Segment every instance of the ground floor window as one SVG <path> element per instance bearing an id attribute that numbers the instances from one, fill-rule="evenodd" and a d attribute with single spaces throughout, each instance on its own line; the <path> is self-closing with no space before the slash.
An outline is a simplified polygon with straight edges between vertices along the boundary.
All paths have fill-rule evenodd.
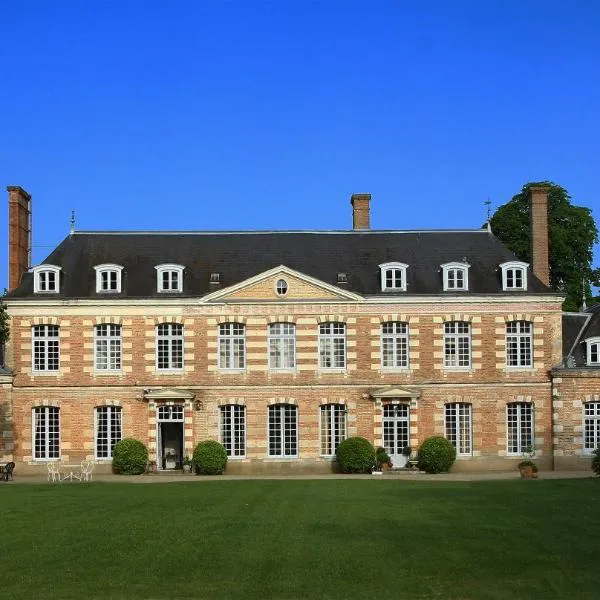
<path id="1" fill-rule="evenodd" d="M 108 459 L 112 458 L 114 446 L 122 437 L 122 411 L 121 407 L 115 406 L 103 406 L 95 408 L 95 446 L 96 458 L 101 459 Z"/>
<path id="2" fill-rule="evenodd" d="M 328 404 L 320 407 L 321 452 L 322 456 L 331 456 L 335 455 L 338 445 L 346 438 L 346 407 L 341 404 Z"/>
<path id="3" fill-rule="evenodd" d="M 60 458 L 60 409 L 57 407 L 46 406 L 44 407 L 34 407 L 33 412 L 34 459 L 49 460 Z"/>
<path id="4" fill-rule="evenodd" d="M 600 447 L 600 402 L 589 402 L 584 405 L 584 450 L 592 452 Z"/>
<path id="5" fill-rule="evenodd" d="M 457 455 L 472 455 L 472 415 L 471 404 L 467 403 L 450 403 L 445 405 L 445 437 L 453 444 L 456 449 Z"/>
<path id="6" fill-rule="evenodd" d="M 221 441 L 226 450 L 229 457 L 244 457 L 246 453 L 246 431 L 245 406 L 235 405 L 226 405 L 220 407 L 220 425 Z"/>
<path id="7" fill-rule="evenodd" d="M 534 450 L 534 408 L 532 403 L 511 403 L 507 405 L 507 450 L 508 454 L 517 454 L 532 453 Z"/>
<path id="8" fill-rule="evenodd" d="M 268 454 L 272 457 L 293 457 L 297 456 L 298 436 L 297 417 L 298 413 L 296 405 L 282 404 L 269 406 L 268 418 L 269 444 Z"/>

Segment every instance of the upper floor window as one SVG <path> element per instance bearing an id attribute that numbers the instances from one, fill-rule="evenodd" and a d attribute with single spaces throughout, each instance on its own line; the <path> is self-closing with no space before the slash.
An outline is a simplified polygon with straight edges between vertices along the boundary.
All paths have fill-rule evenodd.
<path id="1" fill-rule="evenodd" d="M 588 402 L 584 404 L 584 451 L 589 452 L 596 450 L 600 447 L 600 402 Z"/>
<path id="2" fill-rule="evenodd" d="M 105 371 L 117 371 L 121 369 L 121 349 L 122 345 L 121 336 L 121 326 L 116 324 L 98 324 L 95 329 L 95 369 Z"/>
<path id="3" fill-rule="evenodd" d="M 164 323 L 157 326 L 157 369 L 162 370 L 179 370 L 183 369 L 183 348 L 184 344 L 183 325 L 176 323 Z"/>
<path id="4" fill-rule="evenodd" d="M 530 367 L 533 365 L 532 356 L 532 348 L 533 344 L 532 333 L 532 323 L 527 321 L 511 321 L 506 324 L 506 365 L 509 367 Z"/>
<path id="5" fill-rule="evenodd" d="M 381 287 L 382 291 L 390 290 L 393 291 L 406 291 L 406 273 L 408 265 L 403 263 L 393 262 L 380 264 L 379 266 L 381 270 Z"/>
<path id="6" fill-rule="evenodd" d="M 33 458 L 39 460 L 52 460 L 60 458 L 60 408 L 51 406 L 34 407 L 32 412 L 33 446 Z"/>
<path id="7" fill-rule="evenodd" d="M 31 269 L 34 275 L 34 293 L 58 293 L 60 290 L 60 267 L 54 265 L 44 264 Z"/>
<path id="8" fill-rule="evenodd" d="M 219 325 L 218 334 L 219 360 L 219 369 L 244 369 L 246 365 L 246 343 L 245 324 L 233 322 L 231 323 L 223 323 Z"/>
<path id="9" fill-rule="evenodd" d="M 408 368 L 409 364 L 408 343 L 408 324 L 403 322 L 384 322 L 381 327 L 381 360 L 382 368 Z"/>
<path id="10" fill-rule="evenodd" d="M 295 325 L 290 323 L 274 323 L 269 326 L 269 369 L 295 369 Z"/>
<path id="11" fill-rule="evenodd" d="M 319 367 L 323 369 L 342 369 L 346 367 L 346 329 L 344 323 L 334 322 L 324 323 L 319 326 Z"/>
<path id="12" fill-rule="evenodd" d="M 587 365 L 600 365 L 600 337 L 595 337 L 593 338 L 589 338 L 585 340 L 587 348 L 587 357 L 586 361 Z"/>
<path id="13" fill-rule="evenodd" d="M 533 403 L 521 402 L 511 403 L 507 405 L 507 453 L 513 455 L 533 452 L 534 448 L 534 408 Z"/>
<path id="14" fill-rule="evenodd" d="M 470 368 L 471 362 L 470 323 L 465 321 L 453 321 L 444 323 L 444 366 L 447 368 Z"/>
<path id="15" fill-rule="evenodd" d="M 504 291 L 513 290 L 527 290 L 527 269 L 529 265 L 527 263 L 516 261 L 510 261 L 499 265 L 502 271 L 502 286 Z"/>
<path id="16" fill-rule="evenodd" d="M 157 292 L 183 292 L 183 274 L 184 266 L 175 264 L 163 264 L 155 267 L 157 274 Z"/>
<path id="17" fill-rule="evenodd" d="M 453 262 L 441 265 L 443 273 L 443 291 L 454 291 L 456 290 L 467 291 L 469 287 L 468 282 L 468 270 L 470 265 L 466 263 Z"/>
<path id="18" fill-rule="evenodd" d="M 121 293 L 121 274 L 123 267 L 115 264 L 102 264 L 94 267 L 96 274 L 96 293 Z"/>
<path id="19" fill-rule="evenodd" d="M 56 325 L 35 325 L 32 329 L 33 342 L 32 347 L 33 352 L 32 371 L 55 371 L 59 370 L 60 355 L 59 348 L 59 327 Z"/>

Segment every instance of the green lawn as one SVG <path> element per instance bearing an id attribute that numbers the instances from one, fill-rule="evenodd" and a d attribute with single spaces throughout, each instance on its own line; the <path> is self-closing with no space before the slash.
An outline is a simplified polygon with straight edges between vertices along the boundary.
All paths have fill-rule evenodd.
<path id="1" fill-rule="evenodd" d="M 1 516 L 0 553 L 3 576 L 0 585 L 0 598 L 245 598 L 359 598 L 363 600 L 409 598 L 572 598 L 600 598 L 600 480 L 461 482 L 419 482 L 392 480 L 299 480 L 213 481 L 140 485 L 113 483 L 49 485 L 0 485 Z"/>

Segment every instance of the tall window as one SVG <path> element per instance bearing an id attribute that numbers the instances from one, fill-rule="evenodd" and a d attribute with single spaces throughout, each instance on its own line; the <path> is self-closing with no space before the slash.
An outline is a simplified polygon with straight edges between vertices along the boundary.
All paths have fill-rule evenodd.
<path id="1" fill-rule="evenodd" d="M 506 364 L 510 367 L 531 367 L 533 363 L 532 358 L 532 323 L 527 321 L 514 321 L 506 323 Z"/>
<path id="2" fill-rule="evenodd" d="M 269 456 L 274 457 L 295 457 L 298 453 L 298 432 L 297 423 L 298 415 L 296 406 L 288 404 L 269 405 L 268 414 L 269 440 Z"/>
<path id="3" fill-rule="evenodd" d="M 121 349 L 122 345 L 121 336 L 121 326 L 113 324 L 101 324 L 96 326 L 95 331 L 95 370 L 104 370 L 117 371 L 121 369 Z"/>
<path id="4" fill-rule="evenodd" d="M 391 291 L 406 291 L 406 273 L 408 265 L 403 263 L 398 263 L 392 262 L 390 263 L 384 263 L 379 265 L 381 272 L 381 287 L 382 291 L 390 290 Z"/>
<path id="5" fill-rule="evenodd" d="M 166 323 L 157 325 L 157 369 L 162 370 L 181 370 L 183 367 L 183 347 L 184 343 L 183 328 L 182 324 L 172 323 Z"/>
<path id="6" fill-rule="evenodd" d="M 382 324 L 381 329 L 381 359 L 383 368 L 408 368 L 409 362 L 408 347 L 409 349 L 408 324 L 401 322 L 387 322 Z"/>
<path id="7" fill-rule="evenodd" d="M 463 321 L 453 321 L 444 323 L 444 366 L 450 368 L 461 368 L 470 367 L 471 363 L 470 334 L 470 323 Z"/>
<path id="8" fill-rule="evenodd" d="M 584 405 L 584 450 L 590 452 L 600 448 L 600 402 L 589 402 Z"/>
<path id="9" fill-rule="evenodd" d="M 344 323 L 332 322 L 319 325 L 319 352 L 320 360 L 319 365 L 321 369 L 334 368 L 339 368 L 341 369 L 346 367 L 346 331 Z"/>
<path id="10" fill-rule="evenodd" d="M 33 424 L 33 446 L 34 444 L 33 459 L 46 460 L 58 459 L 60 456 L 60 427 L 59 408 L 50 406 L 34 407 L 32 414 Z"/>
<path id="11" fill-rule="evenodd" d="M 244 457 L 246 453 L 246 420 L 245 415 L 246 411 L 245 406 L 235 405 L 228 405 L 220 407 L 220 420 L 221 442 L 225 448 L 229 457 Z"/>
<path id="12" fill-rule="evenodd" d="M 37 325 L 32 328 L 33 344 L 33 371 L 57 371 L 59 368 L 59 327 L 55 325 Z"/>
<path id="13" fill-rule="evenodd" d="M 507 450 L 508 454 L 522 454 L 526 452 L 532 452 L 534 448 L 534 409 L 533 404 L 520 402 L 507 404 Z"/>
<path id="14" fill-rule="evenodd" d="M 320 406 L 321 449 L 321 455 L 326 456 L 331 456 L 335 455 L 338 445 L 346 438 L 346 407 L 341 404 L 329 404 Z"/>
<path id="15" fill-rule="evenodd" d="M 295 369 L 295 328 L 294 324 L 286 323 L 276 323 L 269 326 L 269 369 Z"/>
<path id="16" fill-rule="evenodd" d="M 246 349 L 245 328 L 244 324 L 238 323 L 224 323 L 219 325 L 218 335 L 219 349 L 219 369 L 244 369 L 246 365 Z"/>
<path id="17" fill-rule="evenodd" d="M 122 411 L 121 407 L 115 406 L 103 406 L 95 408 L 95 454 L 97 459 L 112 459 L 114 446 L 122 437 Z"/>
<path id="18" fill-rule="evenodd" d="M 453 445 L 456 449 L 458 455 L 472 455 L 472 419 L 471 404 L 465 403 L 451 403 L 445 405 L 445 436 Z"/>

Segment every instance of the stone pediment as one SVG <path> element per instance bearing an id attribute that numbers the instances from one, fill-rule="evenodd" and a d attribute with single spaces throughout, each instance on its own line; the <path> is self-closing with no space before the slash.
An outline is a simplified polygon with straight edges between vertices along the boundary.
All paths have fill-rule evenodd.
<path id="1" fill-rule="evenodd" d="M 370 392 L 370 396 L 376 400 L 386 399 L 387 400 L 395 398 L 408 399 L 417 399 L 420 395 L 420 390 L 401 387 L 388 386 L 386 387 L 377 389 Z"/>
<path id="2" fill-rule="evenodd" d="M 167 401 L 171 400 L 188 401 L 193 401 L 196 394 L 188 390 L 169 388 L 159 388 L 151 389 L 147 388 L 144 389 L 143 398 L 148 401 Z"/>

